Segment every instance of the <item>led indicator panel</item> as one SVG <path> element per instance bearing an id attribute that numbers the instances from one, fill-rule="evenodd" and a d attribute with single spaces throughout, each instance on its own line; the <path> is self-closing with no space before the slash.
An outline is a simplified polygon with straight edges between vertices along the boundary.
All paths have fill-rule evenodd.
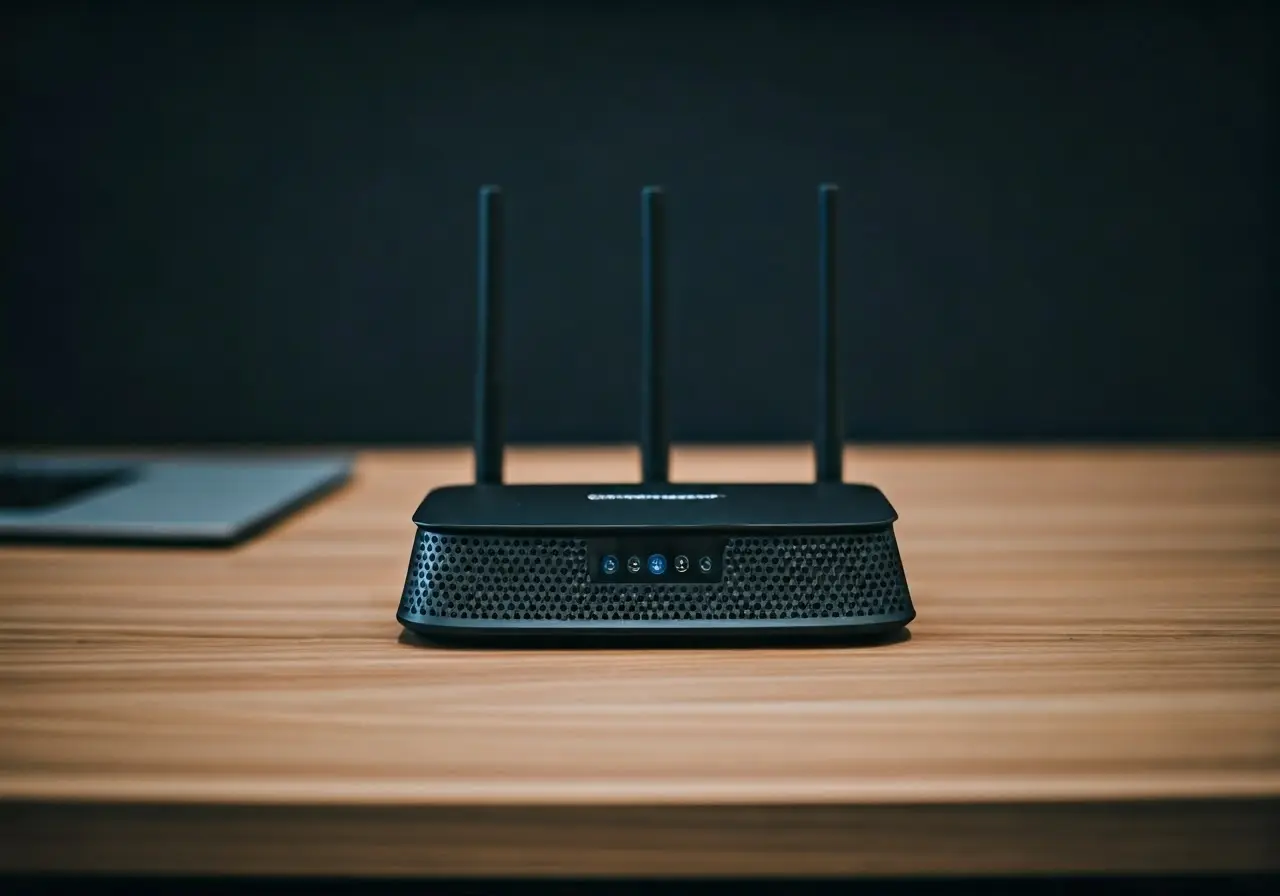
<path id="1" fill-rule="evenodd" d="M 588 541 L 588 560 L 591 581 L 604 584 L 680 584 L 684 583 L 699 584 L 719 582 L 723 575 L 723 560 L 727 539 L 722 537 L 663 535 L 659 534 L 597 538 Z"/>

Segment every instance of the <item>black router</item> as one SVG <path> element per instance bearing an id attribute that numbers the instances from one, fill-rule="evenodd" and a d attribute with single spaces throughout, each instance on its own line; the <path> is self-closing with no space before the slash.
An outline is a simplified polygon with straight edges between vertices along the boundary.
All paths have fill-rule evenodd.
<path id="1" fill-rule="evenodd" d="M 396 619 L 407 629 L 435 640 L 641 637 L 752 640 L 796 637 L 849 638 L 881 637 L 906 627 L 915 616 L 893 528 L 898 515 L 881 491 L 872 485 L 844 483 L 836 326 L 836 187 L 823 184 L 818 193 L 818 424 L 815 442 L 815 484 L 680 484 L 668 482 L 669 451 L 664 390 L 665 258 L 664 193 L 657 187 L 643 189 L 641 210 L 643 327 L 641 425 L 642 483 L 513 485 L 503 484 L 502 366 L 499 346 L 503 323 L 502 194 L 496 186 L 481 189 L 479 202 L 478 348 L 475 381 L 475 483 L 431 490 L 412 515 L 417 531 Z"/>

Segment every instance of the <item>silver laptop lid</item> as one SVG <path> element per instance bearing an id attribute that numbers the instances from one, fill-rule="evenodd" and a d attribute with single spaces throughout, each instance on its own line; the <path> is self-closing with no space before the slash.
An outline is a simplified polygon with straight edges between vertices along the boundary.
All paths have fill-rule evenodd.
<path id="1" fill-rule="evenodd" d="M 225 546 L 243 541 L 345 483 L 351 474 L 351 460 L 339 457 L 178 457 L 135 459 L 27 454 L 0 456 L 0 541 L 43 541 L 103 543 L 160 543 Z"/>

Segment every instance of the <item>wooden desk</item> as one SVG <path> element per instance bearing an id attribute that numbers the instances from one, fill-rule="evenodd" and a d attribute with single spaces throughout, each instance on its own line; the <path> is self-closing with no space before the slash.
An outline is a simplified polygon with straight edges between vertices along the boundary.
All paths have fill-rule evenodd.
<path id="1" fill-rule="evenodd" d="M 879 483 L 901 511 L 900 540 L 919 615 L 908 641 L 863 649 L 529 652 L 446 651 L 403 640 L 394 615 L 412 535 L 411 510 L 428 487 L 470 477 L 466 451 L 367 454 L 350 488 L 235 552 L 0 548 L 0 870 L 493 874 L 873 873 L 1277 869 L 1280 853 L 1280 452 L 876 449 L 849 452 L 850 476 Z M 808 452 L 800 449 L 677 452 L 674 479 L 807 479 Z M 512 452 L 511 480 L 634 479 L 633 451 Z"/>

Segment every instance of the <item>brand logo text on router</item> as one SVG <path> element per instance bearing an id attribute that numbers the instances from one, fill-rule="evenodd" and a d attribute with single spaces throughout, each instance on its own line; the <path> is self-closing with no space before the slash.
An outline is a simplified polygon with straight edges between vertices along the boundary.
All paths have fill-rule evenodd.
<path id="1" fill-rule="evenodd" d="M 589 493 L 586 498 L 593 501 L 608 500 L 709 500 L 721 499 L 725 495 L 717 493 Z"/>

